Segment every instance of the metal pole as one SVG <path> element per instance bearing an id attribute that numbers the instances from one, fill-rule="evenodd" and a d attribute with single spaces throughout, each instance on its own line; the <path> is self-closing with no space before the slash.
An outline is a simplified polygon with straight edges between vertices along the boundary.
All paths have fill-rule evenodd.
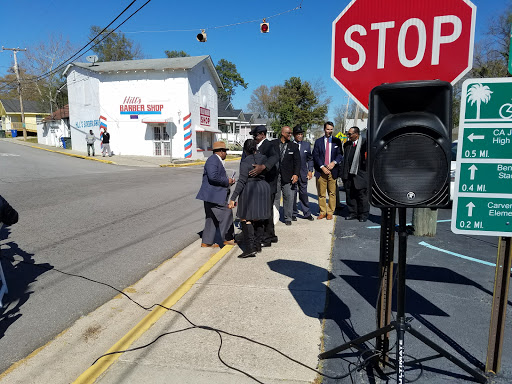
<path id="1" fill-rule="evenodd" d="M 380 296 L 377 309 L 377 327 L 382 328 L 390 324 L 391 314 L 393 275 L 394 243 L 395 239 L 396 208 L 382 208 L 381 213 L 380 254 L 379 268 L 380 274 Z M 387 362 L 389 349 L 389 332 L 378 336 L 376 342 L 376 349 L 380 351 L 382 361 Z"/>
<path id="2" fill-rule="evenodd" d="M 489 338 L 486 365 L 486 372 L 490 372 L 496 374 L 499 372 L 503 345 L 508 297 L 512 260 L 512 254 L 511 237 L 499 237 L 498 253 L 496 267 L 494 289 L 491 318 L 490 323 Z"/>
<path id="3" fill-rule="evenodd" d="M 344 131 L 343 133 L 347 131 L 347 125 L 348 111 L 350 102 L 350 98 L 349 96 L 345 96 L 347 97 L 347 102 L 344 117 Z"/>
<path id="4" fill-rule="evenodd" d="M 23 105 L 22 94 L 22 90 L 20 78 L 17 61 L 17 57 L 16 55 L 18 51 L 25 51 L 28 49 L 12 48 L 4 48 L 2 45 L 2 50 L 9 50 L 13 51 L 14 57 L 14 68 L 17 79 L 18 85 L 18 89 L 20 104 L 20 108 L 22 123 L 23 134 L 24 140 L 25 142 L 27 139 L 27 135 Z"/>
<path id="5" fill-rule="evenodd" d="M 406 208 L 398 208 L 399 218 L 399 238 L 398 261 L 397 301 L 397 344 L 396 348 L 397 358 L 397 384 L 403 384 L 405 381 L 405 357 L 404 346 L 405 330 L 406 326 L 405 321 L 405 301 L 406 279 L 406 261 L 407 243 L 406 220 Z"/>

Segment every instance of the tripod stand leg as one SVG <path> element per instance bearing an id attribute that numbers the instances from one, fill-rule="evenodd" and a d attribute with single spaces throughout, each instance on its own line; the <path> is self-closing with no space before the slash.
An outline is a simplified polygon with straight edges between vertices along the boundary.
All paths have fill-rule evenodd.
<path id="1" fill-rule="evenodd" d="M 393 322 L 385 327 L 376 330 L 365 335 L 350 341 L 342 345 L 322 353 L 317 356 L 321 359 L 329 358 L 338 353 L 349 348 L 358 346 L 371 339 L 389 332 L 395 328 L 395 323 Z"/>
<path id="2" fill-rule="evenodd" d="M 438 353 L 452 362 L 463 370 L 468 373 L 472 376 L 480 383 L 487 383 L 487 378 L 481 373 L 472 368 L 457 358 L 441 347 L 439 346 L 407 324 L 405 330 Z"/>

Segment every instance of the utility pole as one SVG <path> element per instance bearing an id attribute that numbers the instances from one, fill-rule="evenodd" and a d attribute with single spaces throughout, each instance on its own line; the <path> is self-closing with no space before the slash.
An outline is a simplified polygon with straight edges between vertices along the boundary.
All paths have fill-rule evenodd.
<path id="1" fill-rule="evenodd" d="M 20 108 L 22 123 L 24 141 L 28 140 L 27 139 L 27 133 L 25 121 L 25 117 L 23 108 L 22 91 L 20 78 L 17 61 L 17 57 L 16 55 L 18 51 L 25 51 L 28 49 L 12 48 L 6 48 L 2 46 L 2 50 L 8 50 L 13 51 L 14 55 L 14 68 L 17 79 L 20 104 Z"/>

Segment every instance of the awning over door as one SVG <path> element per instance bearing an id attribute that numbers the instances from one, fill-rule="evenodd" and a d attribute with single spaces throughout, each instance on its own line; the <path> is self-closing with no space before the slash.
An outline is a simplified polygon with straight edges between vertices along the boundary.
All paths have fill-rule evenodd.
<path id="1" fill-rule="evenodd" d="M 197 132 L 206 132 L 217 133 L 221 133 L 221 131 L 217 129 L 210 127 L 196 127 L 195 130 Z"/>
<path id="2" fill-rule="evenodd" d="M 173 121 L 172 117 L 166 118 L 165 119 L 161 117 L 146 117 L 142 119 L 142 122 L 148 124 L 166 124 L 172 122 L 174 122 Z"/>

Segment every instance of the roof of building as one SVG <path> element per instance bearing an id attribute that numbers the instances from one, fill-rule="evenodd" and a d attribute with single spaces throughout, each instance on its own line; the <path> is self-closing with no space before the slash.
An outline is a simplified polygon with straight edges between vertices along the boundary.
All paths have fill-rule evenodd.
<path id="1" fill-rule="evenodd" d="M 234 109 L 232 105 L 230 100 L 223 100 L 220 98 L 218 98 L 218 111 L 223 111 L 227 110 Z"/>
<path id="2" fill-rule="evenodd" d="M 219 110 L 218 113 L 218 118 L 237 118 L 242 114 L 242 110 L 240 109 L 233 109 L 229 110 L 222 110 L 224 111 Z"/>
<path id="3" fill-rule="evenodd" d="M 66 76 L 71 67 L 74 66 L 82 68 L 99 73 L 115 71 L 156 70 L 188 70 L 193 68 L 200 63 L 206 60 L 209 67 L 213 74 L 218 86 L 223 87 L 222 83 L 209 55 L 204 55 L 202 56 L 152 59 L 134 60 L 114 61 L 106 62 L 86 63 L 74 62 L 69 64 L 66 68 L 63 74 Z"/>
<path id="4" fill-rule="evenodd" d="M 45 118 L 44 117 L 44 121 L 60 120 L 62 119 L 69 118 L 69 105 L 67 105 L 55 111 L 52 115 Z"/>
<path id="5" fill-rule="evenodd" d="M 8 113 L 21 113 L 20 103 L 19 99 L 0 99 L 0 102 L 3 106 L 7 114 Z M 41 110 L 44 108 L 41 108 L 39 102 L 30 100 L 23 100 L 23 107 L 24 113 L 35 113 L 46 114 L 49 112 Z"/>

